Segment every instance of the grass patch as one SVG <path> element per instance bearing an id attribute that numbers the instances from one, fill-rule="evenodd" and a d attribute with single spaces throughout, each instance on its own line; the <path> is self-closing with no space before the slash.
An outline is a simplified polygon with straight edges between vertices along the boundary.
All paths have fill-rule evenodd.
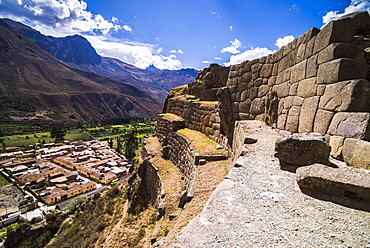
<path id="1" fill-rule="evenodd" d="M 201 155 L 226 155 L 226 151 L 223 149 L 217 149 L 217 143 L 211 140 L 205 135 L 199 132 L 186 128 L 184 129 L 178 130 L 177 132 L 181 134 L 190 140 L 192 144 L 193 148 L 195 152 Z"/>
<path id="2" fill-rule="evenodd" d="M 7 181 L 0 173 L 0 186 L 9 184 L 11 182 Z"/>
<path id="3" fill-rule="evenodd" d="M 168 120 L 173 121 L 183 121 L 185 120 L 181 117 L 171 113 L 166 113 L 161 115 L 163 116 L 163 117 Z"/>

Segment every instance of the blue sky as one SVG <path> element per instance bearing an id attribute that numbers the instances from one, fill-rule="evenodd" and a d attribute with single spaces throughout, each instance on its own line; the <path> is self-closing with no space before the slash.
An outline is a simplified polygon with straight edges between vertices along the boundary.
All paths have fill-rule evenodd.
<path id="1" fill-rule="evenodd" d="M 58 37 L 77 34 L 82 35 L 88 39 L 101 56 L 114 57 L 144 69 L 152 64 L 161 69 L 202 68 L 206 67 L 211 63 L 217 63 L 221 65 L 229 65 L 263 56 L 279 49 L 283 45 L 305 32 L 312 27 L 320 28 L 331 20 L 339 18 L 341 15 L 362 10 L 370 11 L 370 0 L 255 0 L 159 0 L 155 1 L 145 0 L 87 0 L 83 1 L 75 0 L 0 0 L 0 17 L 6 17 L 26 24 L 38 30 L 44 34 Z"/>

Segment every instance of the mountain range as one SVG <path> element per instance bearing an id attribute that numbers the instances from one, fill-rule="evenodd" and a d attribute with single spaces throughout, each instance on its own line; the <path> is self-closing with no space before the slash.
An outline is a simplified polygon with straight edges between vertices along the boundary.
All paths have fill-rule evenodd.
<path id="1" fill-rule="evenodd" d="M 169 92 L 172 88 L 194 81 L 199 71 L 195 69 L 167 70 L 161 70 L 145 69 L 141 69 L 121 61 L 117 59 L 100 56 L 87 40 L 83 37 L 79 35 L 70 36 L 59 38 L 43 35 L 38 31 L 21 23 L 8 19 L 0 19 L 0 25 L 18 32 L 27 37 L 40 47 L 51 55 L 77 69 L 84 71 L 93 72 L 99 75 L 113 79 L 136 87 L 148 93 L 162 103 Z"/>
<path id="2" fill-rule="evenodd" d="M 120 116 L 136 116 L 151 118 L 161 111 L 161 103 L 148 94 L 130 85 L 89 72 L 78 70 L 57 59 L 42 49 L 28 38 L 13 30 L 0 26 L 0 113 L 2 121 L 16 116 L 27 118 L 31 116 L 35 118 L 36 113 L 49 112 L 58 114 L 63 122 L 80 122 L 85 123 Z M 52 49 L 59 56 L 70 58 L 68 54 L 72 54 L 75 47 L 66 44 L 81 41 L 80 37 L 73 36 L 68 38 L 61 44 L 57 42 L 53 43 L 54 38 L 49 38 Z M 74 51 L 82 56 L 75 56 L 74 63 L 99 62 L 100 56 L 94 55 L 94 50 L 87 48 L 82 51 L 78 50 Z M 32 33 L 32 29 L 26 27 L 25 32 Z M 37 118 L 44 118 L 40 114 Z M 83 54 L 89 54 L 86 58 Z"/>

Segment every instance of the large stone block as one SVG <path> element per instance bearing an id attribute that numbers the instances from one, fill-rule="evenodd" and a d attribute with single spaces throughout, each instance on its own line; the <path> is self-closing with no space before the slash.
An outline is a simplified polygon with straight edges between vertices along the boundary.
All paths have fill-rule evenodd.
<path id="1" fill-rule="evenodd" d="M 305 60 L 297 64 L 293 67 L 292 66 L 291 73 L 291 82 L 294 83 L 302 80 L 305 79 L 305 75 L 306 71 L 307 60 Z"/>
<path id="2" fill-rule="evenodd" d="M 264 111 L 265 106 L 265 102 L 261 99 L 263 98 L 257 98 L 253 100 L 250 107 L 250 113 L 254 114 L 255 115 L 262 114 Z"/>
<path id="3" fill-rule="evenodd" d="M 312 133 L 307 133 L 303 134 L 295 134 L 284 136 L 280 136 L 277 140 L 275 146 L 275 157 L 279 158 L 279 160 L 288 164 L 299 166 L 304 166 L 314 164 L 316 163 L 329 164 L 330 147 L 320 134 Z"/>
<path id="4" fill-rule="evenodd" d="M 328 129 L 328 133 L 332 135 L 341 136 L 348 138 L 354 138 L 359 139 L 370 140 L 370 113 L 362 112 L 340 112 L 335 114 Z"/>
<path id="5" fill-rule="evenodd" d="M 316 38 L 316 36 L 315 36 L 311 38 L 306 44 L 305 54 L 304 59 L 306 59 L 312 56 L 313 55 L 313 51 Z"/>
<path id="6" fill-rule="evenodd" d="M 286 119 L 287 121 L 287 116 L 286 114 L 282 114 L 278 116 L 277 124 L 277 128 L 281 130 L 284 130 L 285 129 Z"/>
<path id="7" fill-rule="evenodd" d="M 315 116 L 313 131 L 317 133 L 319 133 L 323 135 L 326 134 L 327 131 L 331 121 L 334 115 L 334 112 L 318 109 Z"/>
<path id="8" fill-rule="evenodd" d="M 301 133 L 305 133 L 312 132 L 313 128 L 314 121 L 316 113 L 319 100 L 319 96 L 316 96 L 305 99 L 302 105 L 302 106 L 299 119 L 299 126 L 298 131 Z"/>
<path id="9" fill-rule="evenodd" d="M 305 77 L 307 78 L 316 77 L 317 75 L 318 66 L 317 59 L 318 56 L 316 55 L 314 55 L 307 59 L 306 73 Z"/>
<path id="10" fill-rule="evenodd" d="M 335 158 L 338 159 L 342 160 L 342 151 L 345 138 L 340 136 L 331 136 L 330 139 L 329 144 L 331 147 L 331 151 L 330 155 Z"/>
<path id="11" fill-rule="evenodd" d="M 327 85 L 323 94 L 320 99 L 319 108 L 338 112 L 343 111 L 357 112 L 368 111 L 370 110 L 370 82 L 366 80 L 351 80 L 347 81 L 344 81 L 333 84 Z"/>
<path id="12" fill-rule="evenodd" d="M 288 113 L 287 120 L 286 118 L 285 130 L 287 130 L 293 133 L 298 131 L 299 116 L 300 116 L 301 107 L 297 106 L 292 106 L 294 107 L 291 107 Z"/>
<path id="13" fill-rule="evenodd" d="M 260 74 L 260 77 L 265 78 L 267 78 L 271 76 L 272 74 L 273 65 L 271 64 L 264 64 L 262 67 Z"/>
<path id="14" fill-rule="evenodd" d="M 367 34 L 368 34 L 370 29 L 370 17 L 368 11 L 358 11 L 360 12 L 355 12 L 341 17 L 340 20 L 343 19 L 349 19 L 347 18 L 353 19 L 354 22 L 357 27 L 357 33 L 355 33 L 360 35 Z"/>
<path id="15" fill-rule="evenodd" d="M 285 97 L 289 95 L 290 86 L 290 82 L 288 81 L 289 82 L 285 82 L 279 85 L 277 85 L 273 86 L 273 92 L 274 90 L 277 94 L 277 96 L 281 98 Z"/>
<path id="16" fill-rule="evenodd" d="M 351 19 L 342 19 L 344 20 L 331 21 L 330 23 L 323 27 L 321 31 L 317 34 L 314 49 L 314 54 L 322 50 L 330 44 L 336 42 L 346 43 L 350 43 L 357 31 L 356 23 Z"/>
<path id="17" fill-rule="evenodd" d="M 338 59 L 319 65 L 318 70 L 318 74 L 317 78 L 318 84 L 329 84 L 347 80 L 356 79 L 366 79 L 367 75 L 367 64 L 365 59 L 355 59 L 341 58 L 343 59 Z"/>
<path id="18" fill-rule="evenodd" d="M 316 77 L 312 78 L 311 78 L 303 80 L 298 83 L 297 94 L 299 96 L 305 98 L 311 97 L 316 95 L 317 90 Z"/>
<path id="19" fill-rule="evenodd" d="M 351 58 L 362 59 L 364 55 L 364 51 L 360 48 L 350 43 L 334 43 L 332 44 L 331 44 L 319 53 L 318 54 L 318 59 L 317 63 L 320 64 L 333 60 L 340 58 Z"/>
<path id="20" fill-rule="evenodd" d="M 346 138 L 348 139 L 345 139 L 342 152 L 344 161 L 349 165 L 357 167 L 364 168 L 370 170 L 370 142 L 362 140 L 350 138 Z"/>
<path id="21" fill-rule="evenodd" d="M 314 164 L 314 165 L 298 168 L 296 172 L 297 176 L 297 182 L 301 189 L 304 189 L 331 195 L 348 198 L 359 201 L 370 202 L 370 172 L 357 168 L 345 166 L 344 167 L 336 168 L 331 167 L 320 164 Z"/>
<path id="22" fill-rule="evenodd" d="M 300 45 L 297 50 L 297 54 L 296 63 L 297 63 L 301 62 L 304 58 L 306 46 L 306 43 L 304 43 Z"/>

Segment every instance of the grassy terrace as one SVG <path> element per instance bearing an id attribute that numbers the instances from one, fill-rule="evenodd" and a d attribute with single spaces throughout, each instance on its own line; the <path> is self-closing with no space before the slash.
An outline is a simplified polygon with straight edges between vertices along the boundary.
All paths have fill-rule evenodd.
<path id="1" fill-rule="evenodd" d="M 183 121 L 185 120 L 181 117 L 171 113 L 164 113 L 166 114 L 161 114 L 161 116 L 162 116 L 166 119 L 170 121 Z"/>
<path id="2" fill-rule="evenodd" d="M 217 143 L 211 140 L 205 135 L 199 132 L 186 128 L 184 129 L 183 129 L 176 131 L 189 139 L 192 144 L 193 148 L 195 152 L 200 154 L 201 155 L 225 155 L 228 153 L 223 149 L 217 149 Z"/>

